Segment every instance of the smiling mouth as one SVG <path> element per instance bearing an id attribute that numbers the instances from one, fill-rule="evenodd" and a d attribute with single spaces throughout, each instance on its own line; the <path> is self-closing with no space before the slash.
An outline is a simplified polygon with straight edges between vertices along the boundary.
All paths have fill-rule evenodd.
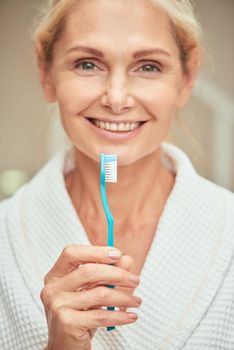
<path id="1" fill-rule="evenodd" d="M 137 122 L 125 122 L 127 123 L 121 122 L 118 123 L 114 122 L 110 122 L 102 121 L 97 119 L 91 118 L 87 118 L 87 120 L 97 127 L 101 129 L 117 133 L 124 133 L 132 131 L 138 128 L 143 124 L 147 121 Z"/>

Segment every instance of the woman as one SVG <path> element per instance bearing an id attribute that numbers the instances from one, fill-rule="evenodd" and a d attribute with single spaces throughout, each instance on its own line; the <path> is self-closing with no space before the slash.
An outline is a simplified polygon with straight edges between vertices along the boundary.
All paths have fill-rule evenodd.
<path id="1" fill-rule="evenodd" d="M 1 349 L 93 350 L 128 349 L 234 349 L 234 279 L 233 252 L 234 244 L 233 193 L 199 176 L 185 152 L 165 141 L 175 114 L 189 99 L 201 59 L 200 28 L 194 16 L 189 0 L 120 1 L 98 0 L 57 0 L 50 4 L 34 35 L 41 83 L 47 102 L 58 103 L 63 126 L 72 144 L 70 148 L 60 152 L 26 185 L 11 198 L 1 203 L 1 256 L 0 260 L 1 284 L 0 304 L 1 326 Z M 108 199 L 115 221 L 115 249 L 107 248 L 107 229 L 99 191 L 99 153 L 118 154 L 118 183 L 108 185 Z M 114 305 L 117 310 L 109 312 L 105 307 Z M 115 330 L 107 333 L 106 326 L 116 326 Z M 115 284 L 115 289 L 106 288 L 107 284 Z"/>

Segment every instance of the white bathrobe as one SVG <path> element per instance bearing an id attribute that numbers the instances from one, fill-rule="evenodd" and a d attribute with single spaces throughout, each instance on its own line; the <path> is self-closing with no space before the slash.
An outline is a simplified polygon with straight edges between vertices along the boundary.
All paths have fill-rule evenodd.
<path id="1" fill-rule="evenodd" d="M 116 327 L 113 331 L 107 332 L 105 327 L 98 328 L 92 342 L 92 350 L 173 350 L 177 349 L 196 350 L 234 350 L 234 344 L 234 197 L 233 193 L 211 182 L 198 174 L 186 154 L 176 146 L 164 142 L 162 146 L 165 165 L 171 168 L 176 174 L 176 180 L 160 218 L 156 233 L 141 273 L 141 282 L 136 292 L 143 300 L 140 309 L 128 309 L 137 311 L 139 317 L 136 323 Z M 40 300 L 40 292 L 43 286 L 43 277 L 50 269 L 66 245 L 73 243 L 90 245 L 89 240 L 72 204 L 64 183 L 64 172 L 72 168 L 73 164 L 68 151 L 62 150 L 43 167 L 35 177 L 11 198 L 2 202 L 0 208 L 0 350 L 43 350 L 47 341 L 47 326 L 43 306 Z"/>

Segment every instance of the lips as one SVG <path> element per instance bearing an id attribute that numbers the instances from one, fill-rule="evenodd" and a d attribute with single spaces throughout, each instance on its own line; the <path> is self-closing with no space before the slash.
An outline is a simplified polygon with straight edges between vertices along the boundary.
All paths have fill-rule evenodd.
<path id="1" fill-rule="evenodd" d="M 90 126 L 100 135 L 110 139 L 119 139 L 123 140 L 125 139 L 129 139 L 136 136 L 142 129 L 146 123 L 146 121 L 134 121 L 128 122 L 124 121 L 120 121 L 112 123 L 108 120 L 109 121 L 104 121 L 104 119 L 99 119 L 88 117 L 84 118 Z"/>

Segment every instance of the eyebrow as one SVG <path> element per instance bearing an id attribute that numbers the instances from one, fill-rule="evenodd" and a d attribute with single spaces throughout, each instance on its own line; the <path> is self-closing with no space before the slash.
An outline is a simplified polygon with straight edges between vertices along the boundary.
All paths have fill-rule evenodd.
<path id="1" fill-rule="evenodd" d="M 135 59 L 137 59 L 144 56 L 155 53 L 162 54 L 163 54 L 170 57 L 172 55 L 166 51 L 160 48 L 148 48 L 150 49 L 145 49 L 134 52 L 132 57 Z M 74 51 L 81 51 L 96 55 L 97 57 L 104 58 L 104 54 L 99 50 L 94 48 L 81 45 L 78 45 L 71 48 L 66 52 L 67 54 Z"/>

